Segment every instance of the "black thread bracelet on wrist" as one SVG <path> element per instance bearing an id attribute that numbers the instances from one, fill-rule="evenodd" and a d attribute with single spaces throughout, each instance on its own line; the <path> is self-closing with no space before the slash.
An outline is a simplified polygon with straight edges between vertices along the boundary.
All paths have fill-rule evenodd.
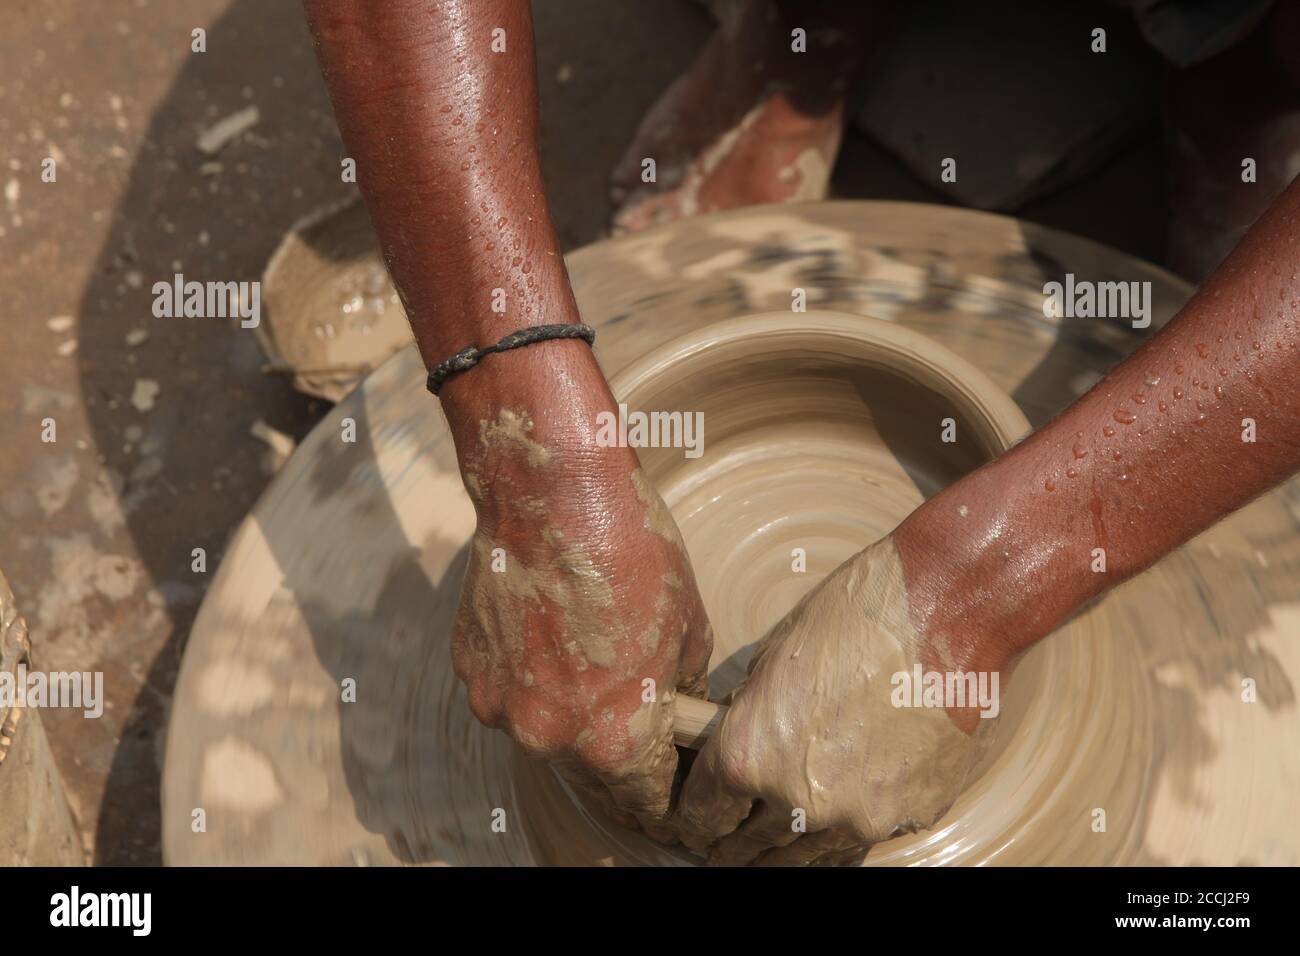
<path id="1" fill-rule="evenodd" d="M 457 373 L 471 369 L 485 356 L 549 340 L 582 339 L 590 346 L 594 343 L 595 330 L 584 324 L 553 324 L 530 327 L 511 333 L 493 345 L 482 348 L 468 346 L 438 365 L 428 376 L 427 389 L 436 396 L 447 378 Z"/>

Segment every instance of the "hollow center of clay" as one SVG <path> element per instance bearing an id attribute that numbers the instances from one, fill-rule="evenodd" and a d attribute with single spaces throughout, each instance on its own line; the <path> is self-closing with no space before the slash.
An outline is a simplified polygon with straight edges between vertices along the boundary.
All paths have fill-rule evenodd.
<path id="1" fill-rule="evenodd" d="M 743 678 L 752 647 L 810 588 L 845 560 L 888 533 L 920 503 L 991 456 L 973 437 L 971 413 L 928 387 L 883 368 L 815 350 L 815 341 L 770 353 L 704 356 L 627 397 L 629 409 L 702 414 L 705 455 L 694 461 L 676 449 L 639 449 L 642 464 L 670 507 L 682 531 L 715 632 L 715 650 L 711 665 L 711 695 L 729 693 Z M 941 432 L 948 419 L 960 441 L 942 443 Z"/>

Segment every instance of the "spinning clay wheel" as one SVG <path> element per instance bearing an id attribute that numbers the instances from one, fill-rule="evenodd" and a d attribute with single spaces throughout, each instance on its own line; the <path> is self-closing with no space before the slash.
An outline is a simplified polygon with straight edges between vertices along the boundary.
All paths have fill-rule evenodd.
<path id="1" fill-rule="evenodd" d="M 642 463 L 679 521 L 717 637 L 710 678 L 717 698 L 739 683 L 751 645 L 806 591 L 850 555 L 888 532 L 922 500 L 1023 435 L 1050 418 L 1171 316 L 1191 291 L 1165 272 L 1084 240 L 988 214 L 904 203 L 839 202 L 753 209 L 694 219 L 583 248 L 567 258 L 582 317 L 598 329 L 597 357 L 631 408 L 704 411 L 704 455 L 687 460 L 680 449 L 641 449 Z M 303 442 L 232 541 L 190 636 L 175 697 L 163 779 L 164 855 L 173 864 L 691 864 L 699 859 L 622 829 L 576 799 L 545 764 L 522 757 L 504 735 L 476 723 L 450 665 L 448 640 L 474 520 L 443 419 L 410 346 L 372 373 Z M 1030 652 L 1008 688 L 994 750 L 937 829 L 875 846 L 865 863 L 1300 864 L 1300 828 L 1292 808 L 1300 777 L 1300 733 L 1295 690 L 1300 675 L 1300 483 L 1291 481 L 1205 533 Z M 1043 285 L 1068 273 L 1087 279 L 1151 282 L 1153 327 L 1141 333 L 1109 320 L 1044 318 Z M 948 414 L 971 440 L 939 448 L 937 421 Z M 806 290 L 808 313 L 790 311 L 792 289 Z M 807 573 L 791 573 L 793 547 L 806 550 Z M 356 443 L 339 440 L 345 418 L 356 421 Z M 195 809 L 203 808 L 207 832 L 192 831 Z"/>

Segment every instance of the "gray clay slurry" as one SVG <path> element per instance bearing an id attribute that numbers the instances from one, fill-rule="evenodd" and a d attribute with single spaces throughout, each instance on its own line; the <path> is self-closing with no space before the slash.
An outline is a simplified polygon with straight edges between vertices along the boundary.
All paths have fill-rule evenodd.
<path id="1" fill-rule="evenodd" d="M 440 411 L 425 391 L 419 357 L 409 347 L 374 373 L 305 440 L 232 542 L 191 634 L 176 694 L 164 775 L 164 850 L 169 863 L 335 864 L 690 863 L 576 806 L 546 767 L 518 758 L 505 736 L 476 725 L 451 669 L 446 645 L 473 522 Z M 881 844 L 866 862 L 1224 863 L 1300 864 L 1300 827 L 1292 806 L 1300 772 L 1296 688 L 1300 681 L 1300 484 L 1293 480 L 1199 537 L 1035 650 L 1016 675 L 991 760 L 936 830 Z M 837 202 L 796 207 L 762 207 L 679 223 L 579 250 L 567 260 L 584 319 L 598 328 L 597 353 L 611 377 L 679 336 L 725 319 L 789 309 L 791 288 L 806 289 L 809 308 L 876 316 L 929 337 L 978 367 L 1038 425 L 1081 393 L 1147 335 L 1101 319 L 1044 318 L 1042 284 L 1063 275 L 1152 281 L 1155 331 L 1191 291 L 1167 273 L 1091 243 L 987 214 L 898 203 Z M 743 671 L 744 648 L 837 563 L 886 532 L 928 493 L 970 464 L 906 453 L 888 431 L 907 426 L 907 408 L 825 381 L 822 399 L 786 402 L 811 428 L 809 455 L 790 454 L 789 433 L 758 416 L 746 426 L 714 408 L 700 471 L 663 457 L 645 463 L 682 527 L 719 640 L 713 663 L 715 694 Z M 778 577 L 796 540 L 810 551 L 807 575 Z M 750 482 L 750 505 L 712 493 L 711 482 Z M 828 451 L 850 432 L 856 449 L 843 458 Z M 356 421 L 357 443 L 339 441 L 343 418 Z M 192 810 L 205 809 L 207 833 L 192 833 Z M 340 685 L 355 679 L 356 703 L 342 703 Z M 1093 832 L 1093 809 L 1106 810 L 1106 833 Z M 1241 701 L 1246 678 L 1256 683 L 1258 702 Z"/>

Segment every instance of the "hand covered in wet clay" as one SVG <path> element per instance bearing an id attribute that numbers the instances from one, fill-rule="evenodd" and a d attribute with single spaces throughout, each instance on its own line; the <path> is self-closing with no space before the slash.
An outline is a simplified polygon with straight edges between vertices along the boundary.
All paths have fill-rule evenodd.
<path id="1" fill-rule="evenodd" d="M 455 669 L 467 686 L 470 707 L 481 722 L 504 730 L 529 754 L 547 759 L 572 784 L 595 798 L 615 820 L 666 841 L 674 831 L 662 825 L 669 812 L 677 759 L 671 736 L 674 699 L 679 691 L 704 697 L 712 634 L 679 533 L 663 501 L 646 480 L 631 450 L 599 448 L 584 430 L 520 406 L 491 410 L 477 421 L 477 435 L 459 435 L 463 477 L 479 514 L 452 642 Z"/>
<path id="2" fill-rule="evenodd" d="M 683 786 L 679 825 L 684 843 L 698 850 L 708 849 L 711 862 L 724 865 L 793 865 L 846 863 L 860 860 L 870 846 L 896 834 L 930 827 L 952 805 L 991 740 L 994 719 L 980 719 L 969 707 L 950 713 L 942 707 L 915 706 L 909 689 L 919 663 L 924 673 L 949 671 L 911 626 L 902 569 L 892 539 L 886 537 L 844 564 L 814 589 L 767 635 L 719 728 L 703 748 Z"/>
<path id="3" fill-rule="evenodd" d="M 454 662 L 478 718 L 509 733 L 527 752 L 549 758 L 571 779 L 595 793 L 624 821 L 653 826 L 667 814 L 677 758 L 671 740 L 672 701 L 678 687 L 702 693 L 711 634 L 677 530 L 659 498 L 640 476 L 634 451 L 597 445 L 596 415 L 618 408 L 589 347 L 581 341 L 546 341 L 494 355 L 446 381 L 438 395 L 478 517 L 453 643 Z M 468 345 L 486 346 L 528 326 L 581 322 L 546 199 L 537 150 L 536 69 L 530 4 L 517 2 L 440 3 L 427 0 L 307 0 L 305 6 L 343 137 L 361 170 L 362 193 L 426 367 L 432 369 Z M 510 55 L 497 55 L 473 37 L 510 35 Z M 382 77 L 369 67 L 383 61 Z"/>

